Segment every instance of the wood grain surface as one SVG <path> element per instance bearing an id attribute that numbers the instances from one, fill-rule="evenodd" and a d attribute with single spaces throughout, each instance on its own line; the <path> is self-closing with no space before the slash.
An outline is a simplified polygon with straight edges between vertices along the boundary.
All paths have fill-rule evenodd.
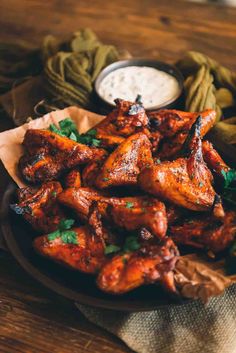
<path id="1" fill-rule="evenodd" d="M 34 43 L 37 47 L 45 35 L 50 33 L 62 38 L 68 38 L 72 32 L 83 27 L 91 27 L 105 43 L 112 43 L 131 52 L 133 56 L 146 57 L 153 57 L 171 62 L 176 60 L 188 50 L 196 50 L 206 53 L 232 69 L 236 69 L 236 8 L 230 8 L 213 5 L 203 5 L 174 0 L 121 0 L 117 1 L 73 0 L 0 0 L 0 40 L 11 41 L 22 39 Z M 115 337 L 87 322 L 73 304 L 61 298 L 44 288 L 29 277 L 15 262 L 10 256 L 2 251 L 0 255 L 0 353 L 80 353 L 131 352 L 126 346 Z M 0 110 L 0 131 L 13 127 Z M 6 174 L 1 166 L 0 171 L 0 198 L 7 181 Z"/>

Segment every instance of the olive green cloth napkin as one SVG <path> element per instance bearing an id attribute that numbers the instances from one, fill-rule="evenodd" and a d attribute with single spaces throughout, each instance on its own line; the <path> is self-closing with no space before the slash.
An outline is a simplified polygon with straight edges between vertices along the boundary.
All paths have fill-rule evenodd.
<path id="1" fill-rule="evenodd" d="M 76 306 L 88 320 L 114 334 L 124 341 L 131 349 L 138 353 L 236 353 L 236 285 L 232 285 L 222 296 L 211 299 L 209 303 L 205 305 L 198 301 L 179 305 L 173 305 L 163 306 L 156 310 L 148 312 L 120 312 L 102 309 L 97 309 L 78 304 Z"/>

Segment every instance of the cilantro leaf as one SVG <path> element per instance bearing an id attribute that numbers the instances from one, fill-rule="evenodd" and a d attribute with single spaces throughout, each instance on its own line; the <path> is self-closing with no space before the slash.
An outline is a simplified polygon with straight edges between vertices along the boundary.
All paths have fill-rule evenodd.
<path id="1" fill-rule="evenodd" d="M 55 240 L 57 238 L 61 238 L 61 239 L 63 243 L 72 244 L 78 244 L 77 237 L 77 235 L 75 231 L 70 230 L 75 221 L 72 219 L 64 219 L 60 221 L 60 222 L 57 230 L 53 232 L 48 234 L 48 240 L 51 241 Z"/>
<path id="2" fill-rule="evenodd" d="M 227 172 L 226 173 L 223 169 L 221 172 L 224 178 L 224 188 L 228 188 L 233 181 L 236 181 L 236 170 L 232 169 L 231 169 Z"/>
<path id="3" fill-rule="evenodd" d="M 75 222 L 75 220 L 71 219 L 62 219 L 59 224 L 59 228 L 61 231 L 70 229 Z"/>
<path id="4" fill-rule="evenodd" d="M 86 134 L 79 134 L 75 123 L 72 119 L 68 118 L 64 118 L 66 119 L 60 121 L 58 126 L 57 127 L 54 123 L 49 126 L 49 130 L 63 137 L 67 137 L 72 140 L 79 143 L 95 147 L 99 147 L 101 143 L 101 140 L 97 139 L 96 138 L 97 131 L 94 129 L 89 130 Z"/>
<path id="5" fill-rule="evenodd" d="M 56 238 L 60 236 L 60 230 L 57 230 L 49 234 L 48 235 L 48 240 L 52 241 L 56 239 Z"/>
<path id="6" fill-rule="evenodd" d="M 236 206 L 236 187 L 233 187 L 232 185 L 235 181 L 236 183 L 236 170 L 232 169 L 227 172 L 226 173 L 223 169 L 221 172 L 224 178 L 224 187 L 223 191 L 222 196 L 225 200 L 235 206 Z"/>
<path id="7" fill-rule="evenodd" d="M 78 244 L 77 237 L 77 236 L 76 232 L 69 230 L 70 231 L 65 231 L 61 232 L 61 240 L 64 242 L 62 243 L 73 244 Z"/>
<path id="8" fill-rule="evenodd" d="M 126 202 L 126 208 L 129 208 L 130 209 L 134 207 L 134 206 L 133 202 Z"/>
<path id="9" fill-rule="evenodd" d="M 116 245 L 111 244 L 107 246 L 106 245 L 105 252 L 104 250 L 105 255 L 109 255 L 110 254 L 115 253 L 121 250 L 121 249 L 120 247 Z"/>

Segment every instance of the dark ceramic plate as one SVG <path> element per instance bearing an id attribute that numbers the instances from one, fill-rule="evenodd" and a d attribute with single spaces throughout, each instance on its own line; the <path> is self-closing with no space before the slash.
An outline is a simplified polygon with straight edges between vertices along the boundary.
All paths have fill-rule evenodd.
<path id="1" fill-rule="evenodd" d="M 170 304 L 177 305 L 183 302 L 171 297 L 164 292 L 160 287 L 153 285 L 142 287 L 125 295 L 119 296 L 113 296 L 105 294 L 98 289 L 95 284 L 95 278 L 63 267 L 37 255 L 32 248 L 32 243 L 35 233 L 30 227 L 22 218 L 11 211 L 9 205 L 15 201 L 16 186 L 12 182 L 7 188 L 4 194 L 1 204 L 1 229 L 8 248 L 12 254 L 23 268 L 33 277 L 47 287 L 67 298 L 82 304 L 86 304 L 91 306 L 116 310 L 129 311 L 147 311 L 156 309 L 161 306 Z"/>

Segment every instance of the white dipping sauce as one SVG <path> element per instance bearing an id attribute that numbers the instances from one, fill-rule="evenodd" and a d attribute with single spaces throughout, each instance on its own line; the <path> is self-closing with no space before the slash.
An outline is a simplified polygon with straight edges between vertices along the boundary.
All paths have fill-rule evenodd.
<path id="1" fill-rule="evenodd" d="M 176 78 L 165 72 L 151 67 L 141 66 L 127 66 L 113 71 L 106 76 L 101 82 L 98 89 L 98 93 L 109 103 L 114 104 L 114 99 L 119 98 L 131 101 L 135 101 L 138 94 L 142 96 L 142 102 L 145 108 L 149 109 L 155 106 L 158 106 L 167 102 L 176 97 L 180 89 L 179 84 Z"/>

